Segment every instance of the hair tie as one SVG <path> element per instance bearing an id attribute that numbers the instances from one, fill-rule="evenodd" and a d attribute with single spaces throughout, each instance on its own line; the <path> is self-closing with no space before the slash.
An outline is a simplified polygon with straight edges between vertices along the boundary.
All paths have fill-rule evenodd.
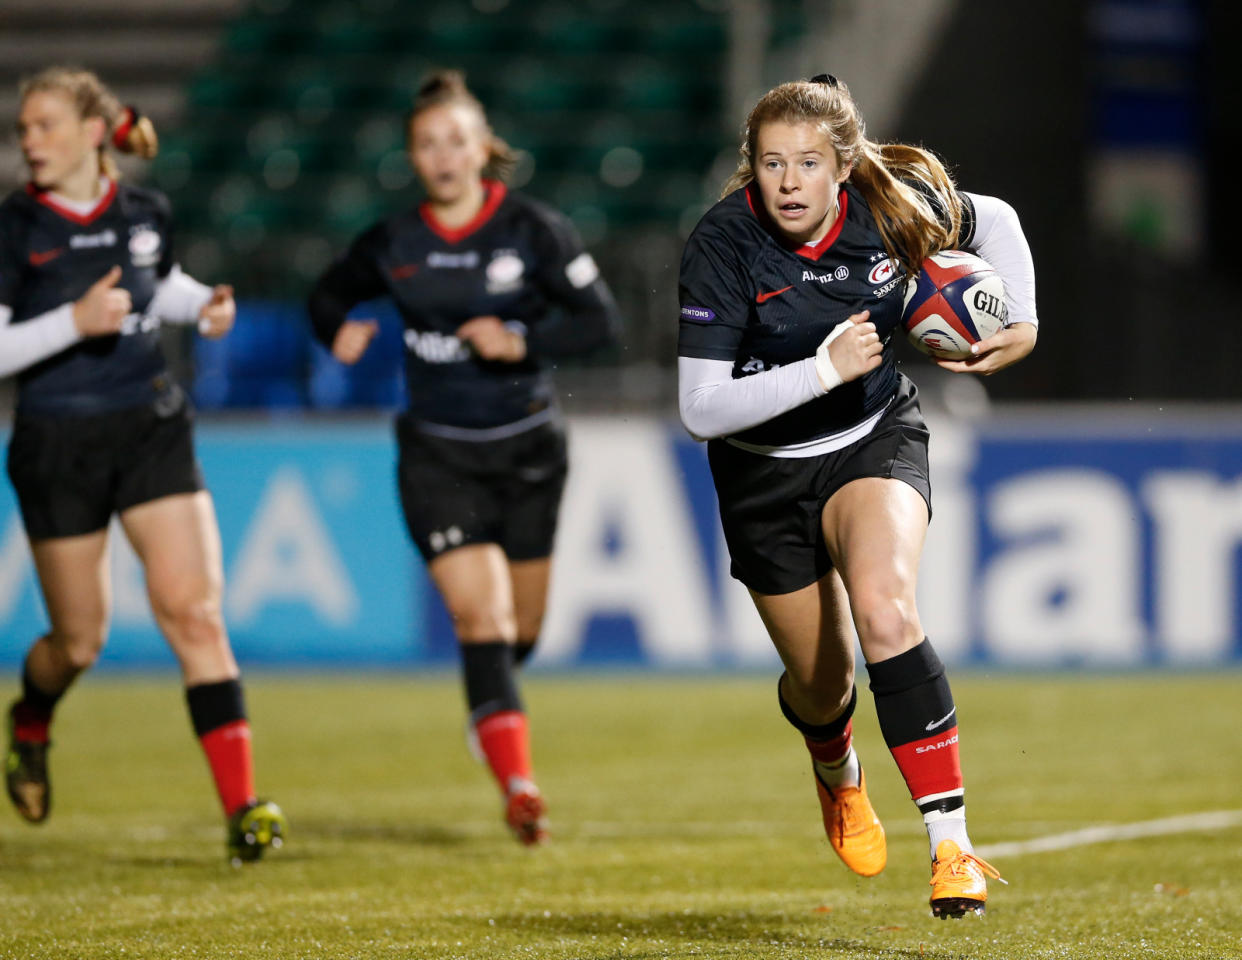
<path id="1" fill-rule="evenodd" d="M 136 108 L 132 106 L 126 106 L 123 110 L 119 121 L 116 126 L 112 135 L 112 143 L 118 149 L 125 149 L 129 134 L 139 119 L 139 114 Z"/>
<path id="2" fill-rule="evenodd" d="M 834 88 L 838 86 L 837 78 L 831 74 L 823 73 L 812 77 L 810 82 L 824 84 Z"/>

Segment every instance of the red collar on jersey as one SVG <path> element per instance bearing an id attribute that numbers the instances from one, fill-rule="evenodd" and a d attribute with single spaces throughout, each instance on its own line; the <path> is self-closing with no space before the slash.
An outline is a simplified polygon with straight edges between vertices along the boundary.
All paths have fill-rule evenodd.
<path id="1" fill-rule="evenodd" d="M 423 202 L 418 209 L 420 215 L 428 227 L 442 239 L 451 244 L 458 243 L 487 223 L 497 210 L 507 194 L 507 188 L 502 182 L 486 179 L 483 182 L 485 193 L 484 203 L 476 215 L 461 227 L 451 228 L 444 225 L 435 217 L 428 202 Z"/>
<path id="2" fill-rule="evenodd" d="M 34 183 L 27 183 L 26 188 L 27 193 L 62 217 L 84 227 L 94 222 L 109 208 L 117 193 L 117 180 L 108 179 L 108 185 L 104 193 L 88 212 L 80 213 L 76 210 L 66 206 L 56 198 L 52 192 L 38 188 Z"/>
<path id="3" fill-rule="evenodd" d="M 839 189 L 838 196 L 839 207 L 837 217 L 832 227 L 827 234 L 816 243 L 793 247 L 775 224 L 771 220 L 761 202 L 757 205 L 751 191 L 759 189 L 753 181 L 745 187 L 746 200 L 752 213 L 773 237 L 800 256 L 818 261 L 835 242 L 842 230 L 845 223 L 848 204 L 848 194 L 844 188 Z"/>

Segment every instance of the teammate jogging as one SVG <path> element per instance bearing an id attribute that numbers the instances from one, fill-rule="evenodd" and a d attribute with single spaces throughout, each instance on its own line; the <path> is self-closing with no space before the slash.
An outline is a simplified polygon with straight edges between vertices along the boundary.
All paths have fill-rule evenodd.
<path id="1" fill-rule="evenodd" d="M 408 528 L 453 619 L 461 653 L 470 720 L 477 742 L 506 799 L 506 820 L 522 842 L 535 845 L 546 838 L 544 802 L 533 780 L 527 720 L 513 674 L 535 647 L 544 613 L 554 533 L 566 471 L 565 435 L 548 369 L 550 360 L 587 352 L 611 340 L 618 318 L 611 294 L 566 218 L 484 174 L 504 175 L 513 161 L 507 146 L 491 133 L 482 107 L 455 71 L 433 76 L 420 87 L 408 124 L 410 159 L 428 197 L 419 207 L 387 219 L 364 233 L 318 282 L 308 304 L 318 338 L 345 364 L 357 362 L 377 330 L 374 321 L 345 319 L 349 310 L 361 301 L 389 295 L 404 318 L 409 409 L 397 419 L 399 491 Z"/>
<path id="2" fill-rule="evenodd" d="M 781 712 L 806 740 L 828 840 L 847 866 L 864 877 L 880 873 L 887 859 L 884 831 L 872 808 L 850 734 L 856 699 L 851 619 L 865 657 L 882 733 L 926 823 L 932 860 L 932 912 L 941 917 L 984 911 L 987 876 L 997 872 L 970 852 L 958 751 L 958 718 L 943 666 L 922 630 L 915 604 L 916 573 L 930 513 L 926 430 L 913 384 L 896 370 L 891 337 L 900 327 L 904 282 L 930 253 L 969 246 L 993 266 L 1005 281 L 1010 323 L 963 361 L 937 361 L 945 370 L 990 374 L 1022 359 L 1036 340 L 1033 265 L 1015 213 L 996 198 L 958 193 L 938 159 L 919 148 L 866 140 L 862 120 L 846 86 L 823 74 L 813 80 L 782 84 L 764 95 L 749 115 L 738 170 L 686 243 L 680 279 L 679 397 L 682 420 L 693 435 L 706 440 L 734 577 L 746 584 L 786 669 L 777 687 Z"/>
<path id="3" fill-rule="evenodd" d="M 8 794 L 24 819 L 38 824 L 52 809 L 47 760 L 53 708 L 79 674 L 94 664 L 105 642 L 109 612 L 108 527 L 114 513 L 143 565 L 154 617 L 180 664 L 192 724 L 207 756 L 228 823 L 227 848 L 233 861 L 253 860 L 281 842 L 286 820 L 276 804 L 255 800 L 249 728 L 238 669 L 221 619 L 222 555 L 213 507 L 193 451 L 190 402 L 168 375 L 159 343 L 159 323 L 196 324 L 205 337 L 223 337 L 233 325 L 235 307 L 230 286 L 206 287 L 180 271 L 172 256 L 170 207 L 162 194 L 119 183 L 109 146 L 150 157 L 157 151 L 154 127 L 131 108 L 123 108 L 92 73 L 53 67 L 23 83 L 17 129 L 31 181 L 0 204 L 0 376 L 18 375 L 17 409 L 8 454 L 8 471 L 16 492 L 51 624 L 48 633 L 34 642 L 25 659 L 21 697 L 11 706 L 6 775 Z"/>

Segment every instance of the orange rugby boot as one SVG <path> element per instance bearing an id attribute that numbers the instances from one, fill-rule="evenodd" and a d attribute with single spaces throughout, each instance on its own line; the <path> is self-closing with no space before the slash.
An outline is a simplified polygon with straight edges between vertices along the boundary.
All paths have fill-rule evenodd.
<path id="1" fill-rule="evenodd" d="M 931 881 L 932 891 L 930 902 L 933 916 L 943 919 L 949 917 L 959 918 L 968 913 L 984 915 L 987 896 L 987 876 L 1005 882 L 996 869 L 982 859 L 961 850 L 955 841 L 947 839 L 937 845 Z"/>
<path id="2" fill-rule="evenodd" d="M 865 779 L 860 769 L 860 786 L 845 786 L 830 790 L 816 773 L 815 778 L 826 834 L 831 845 L 843 862 L 855 873 L 868 877 L 877 875 L 885 868 L 887 857 L 885 831 L 873 809 L 866 792 Z"/>

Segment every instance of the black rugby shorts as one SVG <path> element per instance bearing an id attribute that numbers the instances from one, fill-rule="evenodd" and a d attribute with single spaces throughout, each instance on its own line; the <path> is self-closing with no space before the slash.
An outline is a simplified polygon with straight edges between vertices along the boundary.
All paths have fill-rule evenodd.
<path id="1" fill-rule="evenodd" d="M 792 592 L 814 583 L 829 572 L 833 565 L 823 540 L 821 518 L 824 505 L 837 490 L 852 480 L 868 477 L 898 478 L 916 489 L 932 509 L 928 462 L 928 432 L 920 410 L 915 386 L 904 376 L 893 401 L 871 434 L 839 450 L 807 458 L 778 458 L 747 452 L 719 439 L 708 442 L 709 460 L 717 492 L 724 535 L 730 552 L 732 576 L 759 594 L 774 595 Z"/>
<path id="2" fill-rule="evenodd" d="M 395 423 L 399 449 L 398 484 L 405 519 L 412 539 L 427 562 L 447 551 L 466 544 L 497 543 L 514 562 L 551 556 L 560 503 L 567 474 L 567 449 L 564 428 L 558 423 L 544 423 L 509 438 L 478 441 L 443 437 L 425 433 L 409 415 L 401 415 Z"/>
<path id="3" fill-rule="evenodd" d="M 154 405 L 84 416 L 17 415 L 8 449 L 7 470 L 17 495 L 25 528 L 31 541 L 86 534 L 106 528 L 113 514 L 162 497 L 204 490 L 203 476 L 193 450 L 192 408 L 179 387 Z"/>

